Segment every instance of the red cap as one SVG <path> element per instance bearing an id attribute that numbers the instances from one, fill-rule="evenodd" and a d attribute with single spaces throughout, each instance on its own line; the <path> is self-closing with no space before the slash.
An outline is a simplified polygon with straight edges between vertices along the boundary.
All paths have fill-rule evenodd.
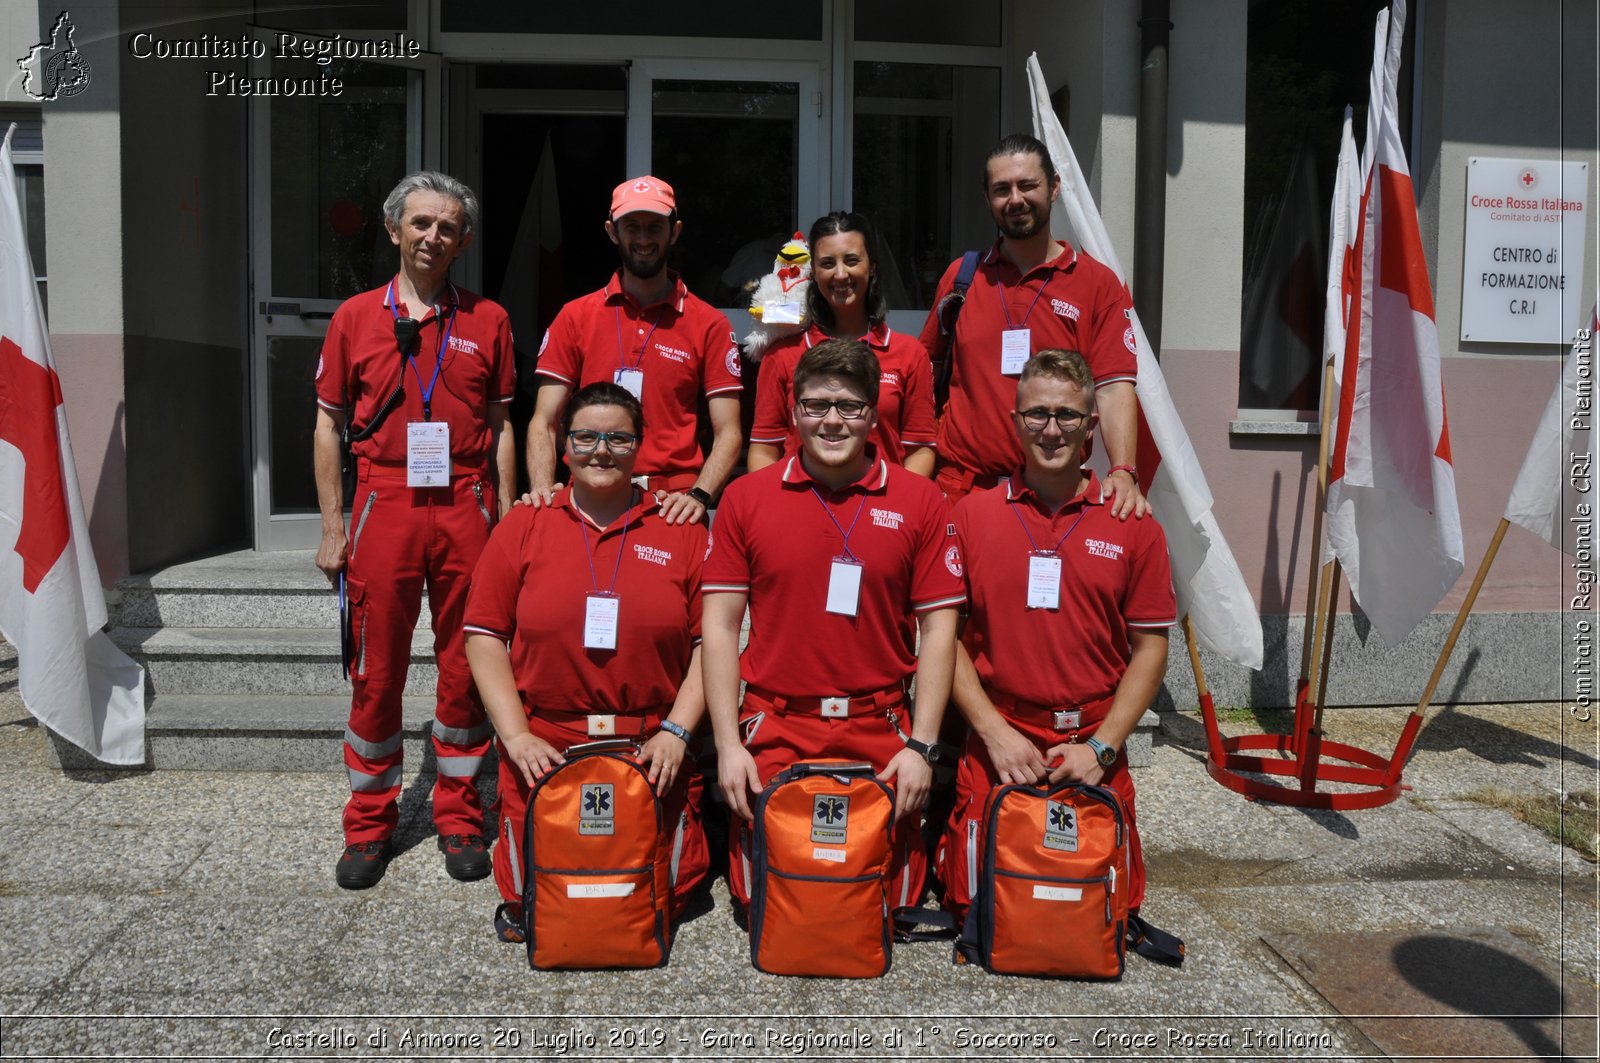
<path id="1" fill-rule="evenodd" d="M 641 211 L 670 216 L 675 210 L 675 196 L 671 186 L 657 178 L 647 175 L 626 181 L 616 187 L 612 196 L 610 214 L 615 219 L 629 213 Z"/>

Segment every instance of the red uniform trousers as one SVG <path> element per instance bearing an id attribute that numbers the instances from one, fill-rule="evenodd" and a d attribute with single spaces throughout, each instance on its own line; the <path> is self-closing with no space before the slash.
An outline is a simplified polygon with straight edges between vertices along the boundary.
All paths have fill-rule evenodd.
<path id="1" fill-rule="evenodd" d="M 801 759 L 836 759 L 870 763 L 876 772 L 882 772 L 893 757 L 907 747 L 895 724 L 910 729 L 909 714 L 902 708 L 897 722 L 883 712 L 845 717 L 824 717 L 814 708 L 804 712 L 775 708 L 773 703 L 746 690 L 740 724 L 747 750 L 752 754 L 760 780 L 766 786 L 782 771 Z M 915 813 L 901 818 L 894 828 L 890 899 L 892 909 L 919 904 L 928 864 Z M 750 873 L 749 854 L 753 841 L 753 826 L 734 815 L 730 824 L 728 883 L 735 901 L 748 906 Z"/>
<path id="2" fill-rule="evenodd" d="M 351 614 L 353 699 L 343 750 L 352 790 L 343 818 L 346 844 L 386 840 L 395 830 L 402 773 L 402 699 L 424 584 L 429 595 L 438 675 L 432 742 L 438 772 L 433 797 L 434 821 L 440 835 L 482 833 L 483 808 L 473 781 L 493 735 L 465 658 L 463 621 L 470 576 L 486 542 L 498 504 L 487 479 L 457 467 L 448 488 L 407 488 L 404 470 L 359 459 L 347 569 L 347 593 Z"/>
<path id="3" fill-rule="evenodd" d="M 691 752 L 686 752 L 682 767 L 672 789 L 662 797 L 664 821 L 672 835 L 675 868 L 672 917 L 680 917 L 694 891 L 708 876 L 710 859 L 701 813 L 704 781 Z M 510 761 L 497 739 L 499 758 L 498 794 L 496 814 L 501 836 L 492 853 L 495 882 L 506 901 L 520 907 L 523 897 L 523 863 L 524 829 L 530 791 L 518 767 Z M 568 747 L 597 740 L 587 734 L 583 716 L 556 718 L 533 716 L 528 719 L 530 732 L 564 753 Z M 644 737 L 658 730 L 662 714 L 649 711 L 640 718 Z"/>
<path id="4" fill-rule="evenodd" d="M 981 855 L 969 853 L 969 824 L 980 821 L 988 794 L 1000 781 L 982 739 L 975 733 L 969 736 L 957 770 L 956 799 L 936 862 L 944 893 L 942 904 L 962 920 L 971 901 Z M 1098 785 L 1114 790 L 1122 801 L 1129 828 L 1130 885 L 1129 908 L 1136 912 L 1141 905 L 1145 887 L 1145 870 L 1135 811 L 1135 791 L 1124 748 Z M 1068 734 L 1053 729 L 1053 716 L 1049 711 L 1001 708 L 1005 720 L 1034 743 L 1040 752 L 1068 740 Z M 1084 725 L 1076 732 L 1079 742 L 1091 736 L 1111 704 L 1109 698 L 1084 708 Z"/>

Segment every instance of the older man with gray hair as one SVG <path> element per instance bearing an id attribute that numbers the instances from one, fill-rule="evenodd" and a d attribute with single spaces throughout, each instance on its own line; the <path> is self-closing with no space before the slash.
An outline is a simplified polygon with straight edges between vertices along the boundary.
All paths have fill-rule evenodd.
<path id="1" fill-rule="evenodd" d="M 350 619 L 350 668 L 353 696 L 343 751 L 352 791 L 343 816 L 345 848 L 335 871 L 340 887 L 363 889 L 382 879 L 390 855 L 402 774 L 402 698 L 424 586 L 430 603 L 438 677 L 432 741 L 438 767 L 432 807 L 447 870 L 457 880 L 483 878 L 491 865 L 482 835 L 483 808 L 473 780 L 493 734 L 472 682 L 464 651 L 463 618 L 469 578 L 497 518 L 510 507 L 514 482 L 514 449 L 507 408 L 516 387 L 509 315 L 498 305 L 448 281 L 449 266 L 471 242 L 478 220 L 478 202 L 469 188 L 445 174 L 423 171 L 405 177 L 384 201 L 385 227 L 399 254 L 399 271 L 386 285 L 347 299 L 332 318 L 316 373 L 315 471 L 323 529 L 315 564 L 333 581 L 344 579 Z M 356 472 L 348 536 L 341 469 L 346 444 Z"/>

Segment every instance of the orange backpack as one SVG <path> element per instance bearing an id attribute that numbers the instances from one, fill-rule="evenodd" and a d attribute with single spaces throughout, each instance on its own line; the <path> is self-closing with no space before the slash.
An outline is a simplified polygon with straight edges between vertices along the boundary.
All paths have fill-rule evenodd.
<path id="1" fill-rule="evenodd" d="M 888 971 L 892 957 L 888 879 L 892 855 L 891 833 L 894 822 L 894 795 L 889 786 L 876 778 L 870 764 L 833 761 L 801 761 L 779 774 L 757 799 L 754 815 L 749 931 L 753 966 L 768 973 L 834 977 L 879 977 Z"/>
<path id="2" fill-rule="evenodd" d="M 627 740 L 605 740 L 574 746 L 565 751 L 566 761 L 537 782 L 528 801 L 524 832 L 523 927 L 531 967 L 538 969 L 652 968 L 666 963 L 671 947 L 671 846 L 661 803 L 637 757 L 639 747 Z"/>
<path id="3" fill-rule="evenodd" d="M 958 948 L 959 955 L 996 973 L 1114 979 L 1123 974 L 1127 928 L 1128 826 L 1116 791 L 1064 781 L 1051 785 L 1010 784 L 991 789 L 981 819 L 967 838 L 969 866 L 977 871 L 976 889 Z"/>

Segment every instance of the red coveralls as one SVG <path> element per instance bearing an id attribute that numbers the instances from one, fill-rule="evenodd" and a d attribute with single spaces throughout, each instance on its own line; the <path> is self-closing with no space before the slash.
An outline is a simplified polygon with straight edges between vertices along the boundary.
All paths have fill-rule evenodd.
<path id="1" fill-rule="evenodd" d="M 700 633 L 700 578 L 708 536 L 705 524 L 669 525 L 659 517 L 659 504 L 650 495 L 603 531 L 589 527 L 572 502 L 570 488 L 562 488 L 548 507 L 516 507 L 494 534 L 477 567 L 465 617 L 466 634 L 488 634 L 507 642 L 530 732 L 560 751 L 602 736 L 649 740 L 670 712 Z M 701 813 L 704 781 L 689 752 L 672 789 L 661 799 L 671 835 L 675 915 L 679 914 L 710 868 Z M 525 820 L 530 791 L 516 765 L 501 753 L 498 790 L 500 839 L 492 851 L 495 881 L 505 901 L 521 904 Z M 581 645 L 586 595 L 595 588 L 594 573 L 616 575 L 611 587 L 622 599 L 616 651 L 584 650 Z M 587 713 L 610 716 L 605 734 L 589 733 Z"/>
<path id="2" fill-rule="evenodd" d="M 351 417 L 355 428 L 365 427 L 405 373 L 405 397 L 374 436 L 356 445 L 357 469 L 346 572 L 352 636 L 352 705 L 343 748 L 352 792 L 343 817 L 346 845 L 387 840 L 395 830 L 402 773 L 402 699 L 423 588 L 428 590 L 438 670 L 435 717 L 431 737 L 438 772 L 433 797 L 434 820 L 439 835 L 483 833 L 483 806 L 473 781 L 493 733 L 471 679 L 464 652 L 463 616 L 470 577 L 499 507 L 485 467 L 493 458 L 488 419 L 490 403 L 510 403 L 515 388 L 512 340 L 507 313 L 493 302 L 448 284 L 438 311 L 423 313 L 412 362 L 402 362 L 394 335 L 394 315 L 412 316 L 404 305 L 392 306 L 388 286 L 350 298 L 336 311 L 323 347 L 316 383 L 319 405 Z M 448 487 L 414 488 L 406 486 L 407 423 L 424 421 L 423 394 L 432 379 L 431 419 L 449 423 L 452 473 Z"/>
<path id="3" fill-rule="evenodd" d="M 903 690 L 917 663 L 904 633 L 907 616 L 963 604 L 959 555 L 946 503 L 931 482 L 869 452 L 873 459 L 865 477 L 842 492 L 818 491 L 797 455 L 735 481 L 724 493 L 703 578 L 705 593 L 736 592 L 748 595 L 752 635 L 739 664 L 746 688 L 741 709 L 741 730 L 763 785 L 800 758 L 866 760 L 880 773 L 905 746 L 912 724 Z M 917 905 L 927 864 L 915 816 L 905 816 L 896 825 L 891 904 Z M 847 550 L 863 564 L 858 615 L 850 617 L 825 612 L 830 561 Z M 737 819 L 731 828 L 729 885 L 736 900 L 748 903 L 747 824 Z M 819 698 L 850 698 L 845 716 L 822 715 Z"/>
<path id="4" fill-rule="evenodd" d="M 1165 535 L 1153 517 L 1119 522 L 1104 507 L 1099 479 L 1088 473 L 1081 494 L 1052 515 L 1044 512 L 1016 469 L 1005 486 L 968 495 L 954 508 L 953 519 L 961 547 L 971 605 L 963 639 L 988 697 L 1005 720 L 1041 750 L 1092 736 L 1106 716 L 1130 658 L 1129 629 L 1166 630 L 1177 621 Z M 999 780 L 981 737 L 969 735 L 958 769 L 956 799 L 937 859 L 946 907 L 964 917 L 977 876 L 969 839 L 990 790 Z M 1124 748 L 1099 784 L 1117 791 L 1130 825 L 1130 908 L 1136 911 L 1143 900 L 1145 873 L 1135 809 L 1135 791 Z M 1059 608 L 1029 609 L 1025 604 L 1029 553 L 1034 550 L 1052 550 L 1063 560 Z M 1057 727 L 1055 710 L 1079 712 L 1077 728 Z"/>

